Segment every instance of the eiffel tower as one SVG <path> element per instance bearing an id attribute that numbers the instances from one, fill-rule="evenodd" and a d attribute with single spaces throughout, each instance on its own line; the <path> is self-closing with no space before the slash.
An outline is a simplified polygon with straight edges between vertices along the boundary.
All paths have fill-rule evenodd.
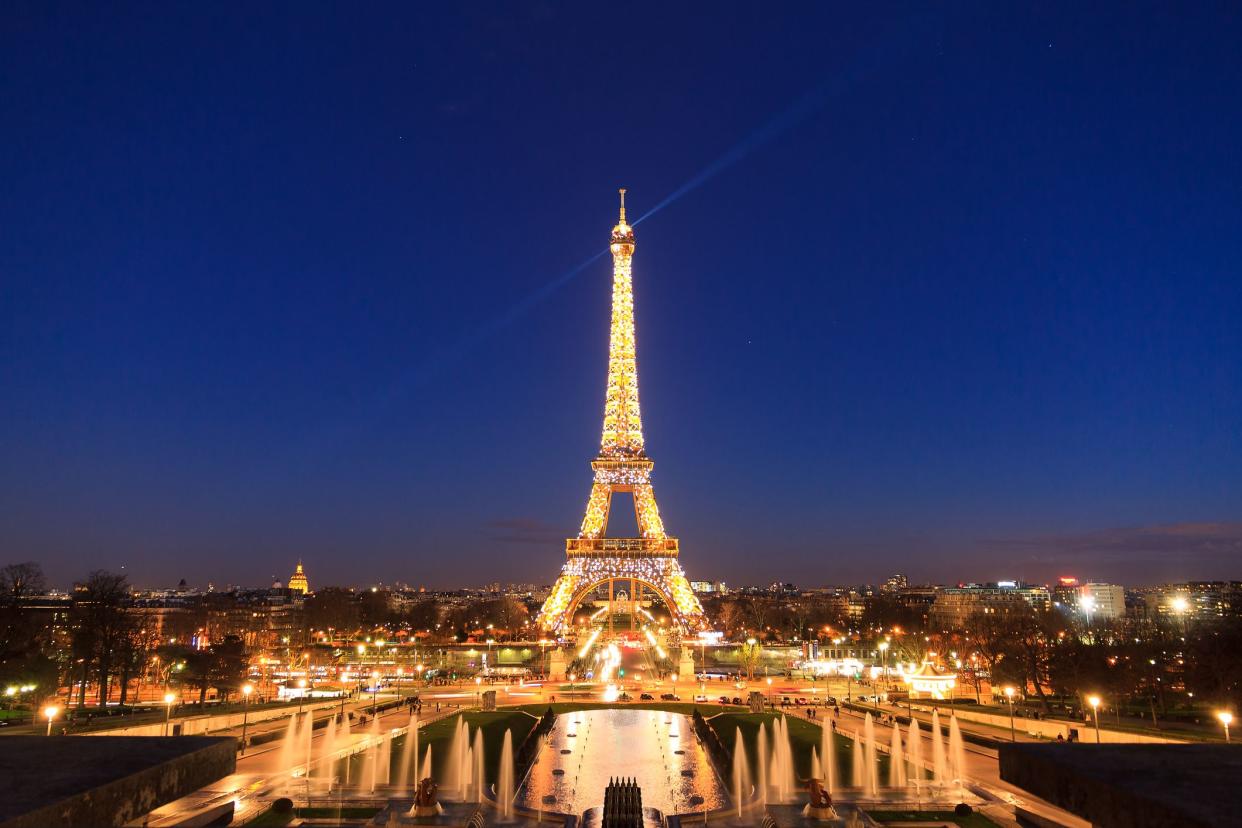
<path id="1" fill-rule="evenodd" d="M 607 387 L 600 452 L 591 465 L 595 476 L 578 537 L 566 539 L 566 563 L 536 619 L 540 629 L 557 634 L 569 632 L 578 604 L 606 583 L 612 611 L 616 582 L 627 582 L 633 587 L 628 597 L 641 608 L 643 591 L 650 590 L 668 607 L 673 628 L 682 633 L 706 627 L 703 610 L 680 565 L 678 540 L 666 534 L 649 478 L 654 464 L 645 452 L 639 404 L 631 268 L 635 242 L 633 228 L 626 223 L 625 190 L 621 189 L 620 219 L 612 231 L 610 247 L 613 258 L 612 313 Z M 613 494 L 631 492 L 641 538 L 609 538 L 605 536 Z"/>

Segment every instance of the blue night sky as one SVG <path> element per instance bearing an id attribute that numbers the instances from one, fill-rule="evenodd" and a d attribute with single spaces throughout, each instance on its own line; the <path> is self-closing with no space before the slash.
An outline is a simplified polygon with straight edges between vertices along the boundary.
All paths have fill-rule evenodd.
<path id="1" fill-rule="evenodd" d="M 61 586 L 97 567 L 126 570 L 137 584 L 267 583 L 303 557 L 314 584 L 397 581 L 434 586 L 553 580 L 582 515 L 602 417 L 611 273 L 604 251 L 620 185 L 628 187 L 631 218 L 665 205 L 638 225 L 635 280 L 642 403 L 657 495 L 690 577 L 808 585 L 876 581 L 901 570 L 915 580 L 1047 579 L 1063 574 L 1131 583 L 1242 575 L 1242 20 L 1237 4 L 980 4 L 851 11 L 828 4 L 444 4 L 27 4 L 5 6 L 0 54 L 0 562 L 37 559 Z"/>

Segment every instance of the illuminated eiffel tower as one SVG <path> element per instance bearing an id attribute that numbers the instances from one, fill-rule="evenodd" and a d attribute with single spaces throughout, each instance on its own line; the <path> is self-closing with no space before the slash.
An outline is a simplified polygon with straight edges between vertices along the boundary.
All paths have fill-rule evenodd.
<path id="1" fill-rule="evenodd" d="M 632 227 L 627 222 L 622 188 L 619 223 L 613 228 L 610 245 L 614 265 L 608 378 L 600 453 L 592 463 L 594 481 L 578 536 L 566 540 L 567 560 L 536 620 L 541 629 L 555 634 L 569 631 L 578 604 L 606 583 L 611 613 L 617 581 L 631 585 L 630 599 L 641 608 L 643 591 L 652 590 L 668 607 L 673 627 L 681 633 L 705 627 L 703 610 L 680 566 L 678 540 L 666 535 L 649 479 L 654 463 L 645 453 L 639 405 L 631 269 L 635 241 Z M 612 497 L 617 492 L 631 492 L 641 538 L 605 538 Z"/>

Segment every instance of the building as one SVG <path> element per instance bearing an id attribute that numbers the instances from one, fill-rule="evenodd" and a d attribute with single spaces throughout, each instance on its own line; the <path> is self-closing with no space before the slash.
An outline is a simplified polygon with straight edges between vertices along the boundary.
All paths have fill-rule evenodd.
<path id="1" fill-rule="evenodd" d="M 1124 586 L 1092 582 L 1080 586 L 1078 601 L 1078 611 L 1088 623 L 1100 620 L 1110 620 L 1123 617 L 1126 610 Z"/>
<path id="2" fill-rule="evenodd" d="M 309 585 L 307 577 L 304 572 L 302 561 L 298 561 L 294 574 L 289 578 L 288 585 L 288 590 L 305 595 L 309 593 Z"/>
<path id="3" fill-rule="evenodd" d="M 1023 589 L 997 584 L 980 585 L 972 584 L 942 589 L 936 596 L 929 613 L 929 621 L 932 627 L 939 630 L 964 629 L 975 614 L 997 614 L 1006 615 L 1020 612 L 1028 613 L 1033 605 Z"/>

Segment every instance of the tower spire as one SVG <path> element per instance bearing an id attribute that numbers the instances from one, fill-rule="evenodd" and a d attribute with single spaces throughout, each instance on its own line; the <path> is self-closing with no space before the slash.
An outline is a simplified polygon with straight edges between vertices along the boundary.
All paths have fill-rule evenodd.
<path id="1" fill-rule="evenodd" d="M 620 200 L 620 204 L 619 223 L 622 225 L 626 224 L 626 217 L 625 200 L 626 188 L 619 188 Z"/>

